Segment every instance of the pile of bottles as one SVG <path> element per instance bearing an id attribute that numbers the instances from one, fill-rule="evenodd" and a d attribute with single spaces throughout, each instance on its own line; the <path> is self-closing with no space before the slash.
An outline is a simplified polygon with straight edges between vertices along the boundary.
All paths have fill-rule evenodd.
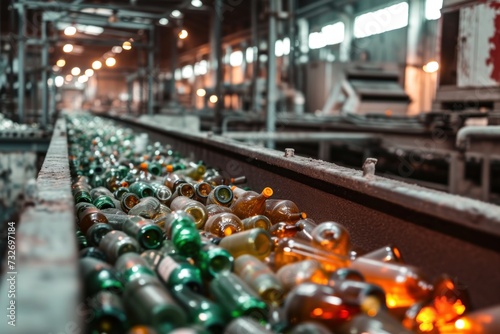
<path id="1" fill-rule="evenodd" d="M 500 333 L 500 307 L 472 311 L 466 289 L 457 281 L 445 275 L 431 282 L 420 269 L 406 263 L 397 247 L 389 246 L 367 253 L 355 252 L 347 228 L 334 221 L 316 222 L 290 200 L 274 198 L 271 186 L 255 191 L 245 186 L 252 175 L 233 177 L 192 158 L 183 157 L 169 145 L 149 142 L 146 134 L 137 134 L 103 119 L 86 116 L 73 116 L 68 119 L 70 164 L 73 178 L 72 188 L 75 204 L 77 233 L 87 316 L 84 320 L 88 333 L 332 333 L 349 334 L 364 333 Z"/>

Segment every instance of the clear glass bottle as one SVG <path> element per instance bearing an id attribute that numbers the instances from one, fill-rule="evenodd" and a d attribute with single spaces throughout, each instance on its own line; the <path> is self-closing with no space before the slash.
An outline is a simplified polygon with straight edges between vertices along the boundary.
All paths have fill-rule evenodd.
<path id="1" fill-rule="evenodd" d="M 311 233 L 312 239 L 312 244 L 317 247 L 324 250 L 343 256 L 348 256 L 351 248 L 350 237 L 349 233 L 345 227 L 335 222 L 326 221 L 321 223 L 314 228 Z"/>
<path id="2" fill-rule="evenodd" d="M 234 272 L 241 278 L 267 303 L 279 305 L 284 297 L 284 289 L 276 276 L 268 266 L 257 258 L 251 255 L 246 254 L 238 257 L 234 263 Z"/>
<path id="3" fill-rule="evenodd" d="M 268 256 L 271 252 L 273 247 L 273 243 L 271 239 L 271 235 L 265 230 L 258 228 L 245 231 L 227 236 L 222 239 L 218 245 L 228 250 L 235 259 L 242 255 L 249 254 L 254 256 L 262 260 Z"/>
<path id="4" fill-rule="evenodd" d="M 197 229 L 202 229 L 206 222 L 208 218 L 208 213 L 205 206 L 201 203 L 195 200 L 183 196 L 179 196 L 172 201 L 170 205 L 170 209 L 174 211 L 180 210 L 188 213 L 192 217 L 194 222 Z"/>
<path id="5" fill-rule="evenodd" d="M 138 253 L 140 249 L 138 242 L 133 238 L 129 236 L 125 233 L 121 231 L 113 230 L 105 235 L 101 240 L 99 247 L 106 255 L 109 262 L 114 264 L 118 257 L 123 254 L 129 252 L 134 252 Z"/>
<path id="6" fill-rule="evenodd" d="M 376 260 L 384 262 L 388 262 L 404 264 L 405 263 L 403 259 L 400 251 L 397 247 L 392 245 L 387 246 L 383 247 L 363 255 L 361 255 L 365 258 Z"/>
<path id="7" fill-rule="evenodd" d="M 266 206 L 266 200 L 273 195 L 273 191 L 271 188 L 267 187 L 266 186 L 260 194 L 256 192 L 252 191 L 247 191 L 240 195 L 231 205 L 231 209 L 235 215 L 242 219 L 253 216 L 258 215 L 264 214 Z"/>
<path id="8" fill-rule="evenodd" d="M 219 237 L 224 237 L 243 231 L 243 225 L 240 219 L 235 215 L 231 213 L 221 213 L 210 217 L 207 221 L 204 227 L 204 231 L 210 232 Z"/>
<path id="9" fill-rule="evenodd" d="M 154 197 L 146 197 L 141 199 L 139 203 L 129 210 L 128 214 L 130 215 L 134 215 L 141 216 L 145 218 L 152 218 L 156 215 L 157 215 L 160 209 L 160 204 L 159 200 Z"/>
<path id="10" fill-rule="evenodd" d="M 123 232 L 133 237 L 138 241 L 142 248 L 147 249 L 156 249 L 160 247 L 164 238 L 163 232 L 160 227 L 155 224 L 152 220 L 143 218 L 138 216 L 129 216 L 129 219 L 126 220 L 122 227 Z"/>
<path id="11" fill-rule="evenodd" d="M 229 187 L 225 185 L 219 185 L 214 188 L 209 194 L 206 200 L 206 205 L 212 204 L 216 204 L 222 206 L 230 207 L 233 201 L 233 193 L 230 187 Z"/>
<path id="12" fill-rule="evenodd" d="M 283 287 L 288 291 L 301 284 L 301 283 L 308 282 L 326 285 L 328 282 L 328 275 L 322 268 L 320 263 L 315 260 L 302 260 L 304 261 L 295 262 L 282 266 L 276 273 L 276 275 Z"/>
<path id="13" fill-rule="evenodd" d="M 135 194 L 130 192 L 123 195 L 120 200 L 120 206 L 123 211 L 127 213 L 134 207 L 140 203 L 140 198 Z"/>

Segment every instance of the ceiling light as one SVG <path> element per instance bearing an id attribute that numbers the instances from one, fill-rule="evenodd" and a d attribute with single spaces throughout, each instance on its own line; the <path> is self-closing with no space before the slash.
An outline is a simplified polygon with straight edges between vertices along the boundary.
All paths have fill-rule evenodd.
<path id="1" fill-rule="evenodd" d="M 113 53 L 118 54 L 122 52 L 122 47 L 120 46 L 113 46 L 111 50 Z"/>
<path id="2" fill-rule="evenodd" d="M 183 29 L 179 32 L 178 37 L 181 39 L 186 39 L 188 36 L 188 32 L 184 29 Z"/>
<path id="3" fill-rule="evenodd" d="M 439 69 L 439 63 L 436 61 L 431 61 L 429 62 L 423 66 L 423 68 L 424 72 L 429 73 L 434 73 L 438 71 Z"/>
<path id="4" fill-rule="evenodd" d="M 65 76 L 65 80 L 68 82 L 71 82 L 73 80 L 73 76 L 70 74 L 69 74 Z"/>
<path id="5" fill-rule="evenodd" d="M 92 68 L 95 70 L 99 70 L 102 66 L 102 65 L 101 61 L 97 60 L 92 63 Z"/>
<path id="6" fill-rule="evenodd" d="M 79 77 L 78 78 L 78 82 L 83 83 L 87 82 L 88 81 L 88 77 L 84 75 L 83 75 Z"/>
<path id="7" fill-rule="evenodd" d="M 60 70 L 60 67 L 56 65 L 55 64 L 52 68 L 52 71 L 57 72 Z"/>
<path id="8" fill-rule="evenodd" d="M 64 83 L 64 78 L 61 76 L 56 76 L 54 80 L 55 86 L 57 87 L 61 87 Z"/>
<path id="9" fill-rule="evenodd" d="M 56 65 L 59 67 L 64 67 L 66 63 L 64 59 L 59 59 L 58 61 L 57 59 Z"/>
<path id="10" fill-rule="evenodd" d="M 203 6 L 203 5 L 202 1 L 198 0 L 192 0 L 191 3 L 192 6 L 195 7 L 199 8 L 199 7 Z"/>
<path id="11" fill-rule="evenodd" d="M 72 67 L 71 74 L 74 76 L 76 76 L 80 74 L 81 72 L 80 68 L 76 67 L 74 67 L 73 69 Z"/>
<path id="12" fill-rule="evenodd" d="M 85 71 L 85 75 L 88 77 L 92 77 L 94 74 L 94 70 L 90 69 L 88 69 Z"/>
<path id="13" fill-rule="evenodd" d="M 206 93 L 205 89 L 201 88 L 196 91 L 197 96 L 202 97 L 203 97 L 207 94 Z"/>
<path id="14" fill-rule="evenodd" d="M 112 57 L 108 57 L 110 58 L 107 58 L 105 62 L 108 67 L 112 67 L 116 65 L 116 59 Z"/>
<path id="15" fill-rule="evenodd" d="M 211 95 L 209 99 L 210 102 L 214 104 L 218 101 L 218 97 L 215 95 Z"/>
<path id="16" fill-rule="evenodd" d="M 68 53 L 72 52 L 73 50 L 73 45 L 71 44 L 65 44 L 63 47 L 63 52 Z"/>
<path id="17" fill-rule="evenodd" d="M 158 23 L 161 25 L 165 26 L 166 25 L 170 22 L 169 21 L 167 18 L 161 18 Z"/>
<path id="18" fill-rule="evenodd" d="M 132 46 L 131 42 L 127 41 L 126 41 L 122 44 L 122 48 L 125 50 L 129 50 L 133 47 Z"/>
<path id="19" fill-rule="evenodd" d="M 182 14 L 179 10 L 174 10 L 171 12 L 171 16 L 175 18 L 179 18 L 183 15 Z"/>
<path id="20" fill-rule="evenodd" d="M 76 27 L 72 26 L 69 26 L 65 28 L 64 33 L 67 36 L 71 36 L 75 35 L 76 31 L 77 31 Z"/>

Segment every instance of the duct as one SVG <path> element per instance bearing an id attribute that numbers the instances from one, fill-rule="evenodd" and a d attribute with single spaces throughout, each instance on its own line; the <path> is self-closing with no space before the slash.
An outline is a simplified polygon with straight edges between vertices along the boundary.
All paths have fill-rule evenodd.
<path id="1" fill-rule="evenodd" d="M 471 138 L 492 139 L 500 139 L 500 126 L 469 126 L 463 128 L 458 131 L 456 138 L 456 147 L 461 150 L 467 150 L 470 144 Z"/>

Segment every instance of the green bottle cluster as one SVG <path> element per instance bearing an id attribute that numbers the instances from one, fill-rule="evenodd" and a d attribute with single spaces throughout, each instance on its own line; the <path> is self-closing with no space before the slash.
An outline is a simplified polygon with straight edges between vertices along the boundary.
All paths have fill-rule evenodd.
<path id="1" fill-rule="evenodd" d="M 463 287 L 445 276 L 433 284 L 420 269 L 405 263 L 398 248 L 392 245 L 364 254 L 353 255 L 350 236 L 347 228 L 333 221 L 315 222 L 293 201 L 274 197 L 280 192 L 269 187 L 253 190 L 245 186 L 247 177 L 216 169 L 202 161 L 186 158 L 167 143 L 149 142 L 147 134 L 138 134 L 100 118 L 87 115 L 68 116 L 70 161 L 76 218 L 75 227 L 79 247 L 84 303 L 94 316 L 86 325 L 86 333 L 320 333 L 462 333 L 457 326 L 479 322 L 480 316 L 467 316 L 471 306 Z M 494 309 L 485 312 L 496 320 L 488 324 L 486 333 L 499 333 L 500 313 Z"/>

